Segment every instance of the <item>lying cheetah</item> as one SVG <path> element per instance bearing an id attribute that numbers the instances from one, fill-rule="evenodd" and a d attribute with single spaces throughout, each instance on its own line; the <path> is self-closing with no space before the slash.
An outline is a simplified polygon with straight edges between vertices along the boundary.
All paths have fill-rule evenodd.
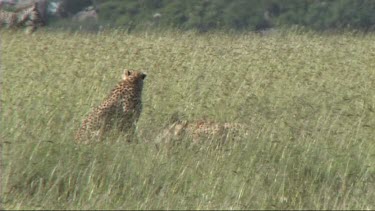
<path id="1" fill-rule="evenodd" d="M 198 143 L 204 139 L 213 139 L 218 138 L 223 141 L 225 141 L 230 133 L 242 133 L 247 134 L 247 126 L 239 123 L 219 123 L 211 121 L 201 120 L 195 121 L 193 122 L 177 120 L 166 128 L 163 131 L 157 138 L 161 141 L 169 142 L 173 139 L 177 139 L 186 136 L 191 136 L 194 143 Z"/>

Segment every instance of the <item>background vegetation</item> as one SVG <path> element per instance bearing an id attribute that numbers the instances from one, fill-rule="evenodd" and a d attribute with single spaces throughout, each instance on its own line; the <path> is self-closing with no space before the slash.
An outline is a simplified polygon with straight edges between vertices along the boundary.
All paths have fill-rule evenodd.
<path id="1" fill-rule="evenodd" d="M 146 32 L 130 34 L 117 30 L 89 34 L 39 30 L 30 36 L 18 31 L 1 31 L 1 61 L 2 77 L 1 102 L 2 202 L 5 209 L 375 209 L 375 185 L 375 132 L 375 68 L 373 60 L 375 53 L 374 35 L 347 33 L 340 35 L 318 35 L 313 33 L 279 32 L 267 37 L 251 34 L 231 35 L 219 33 L 198 34 L 194 32 L 165 31 L 161 33 Z M 104 98 L 120 78 L 123 68 L 145 69 L 148 73 L 143 97 L 144 109 L 139 123 L 138 138 L 127 144 L 124 135 L 114 132 L 104 142 L 90 145 L 78 145 L 73 142 L 73 136 L 85 115 Z M 235 136 L 231 134 L 224 145 L 216 145 L 217 137 L 202 140 L 202 144 L 192 144 L 190 136 L 178 137 L 172 145 L 157 137 L 176 112 L 182 119 L 193 120 L 205 118 L 220 122 L 239 122 L 251 128 Z"/>
<path id="2" fill-rule="evenodd" d="M 187 1 L 165 0 L 90 0 L 81 1 L 78 5 L 76 0 L 64 0 L 66 12 L 73 14 L 87 6 L 94 5 L 98 12 L 100 24 L 122 27 L 133 29 L 162 27 L 163 28 L 193 29 L 201 31 L 218 30 L 261 30 L 273 27 L 291 27 L 295 25 L 301 26 L 316 30 L 337 30 L 350 28 L 358 30 L 371 31 L 375 30 L 375 2 L 371 0 L 285 0 L 281 1 L 277 0 L 193 0 Z"/>

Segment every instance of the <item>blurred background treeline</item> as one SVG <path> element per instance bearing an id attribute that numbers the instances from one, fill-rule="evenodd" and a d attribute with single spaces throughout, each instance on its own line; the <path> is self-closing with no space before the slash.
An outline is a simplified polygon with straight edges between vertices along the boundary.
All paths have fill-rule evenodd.
<path id="1" fill-rule="evenodd" d="M 365 31 L 375 31 L 375 1 L 371 0 L 187 0 L 70 0 L 38 0 L 42 6 L 45 21 L 49 27 L 83 27 L 95 29 L 101 27 L 119 27 L 129 30 L 151 28 L 177 28 L 183 30 L 196 30 L 202 32 L 213 30 L 262 31 L 284 27 L 301 27 L 320 31 L 350 29 Z M 27 0 L 2 0 L 2 5 L 9 5 L 26 4 Z"/>

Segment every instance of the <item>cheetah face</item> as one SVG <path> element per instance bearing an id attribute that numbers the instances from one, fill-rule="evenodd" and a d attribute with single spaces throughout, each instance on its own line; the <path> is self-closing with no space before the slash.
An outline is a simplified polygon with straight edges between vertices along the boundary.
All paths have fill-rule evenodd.
<path id="1" fill-rule="evenodd" d="M 138 71 L 134 71 L 128 70 L 126 69 L 123 74 L 123 77 L 122 77 L 124 81 L 133 81 L 144 80 L 146 78 L 146 74 L 142 72 Z"/>

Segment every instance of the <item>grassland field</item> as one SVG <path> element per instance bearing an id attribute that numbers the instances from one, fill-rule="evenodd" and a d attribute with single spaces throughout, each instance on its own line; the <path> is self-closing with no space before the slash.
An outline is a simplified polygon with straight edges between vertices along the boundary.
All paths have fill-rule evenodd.
<path id="1" fill-rule="evenodd" d="M 249 33 L 240 34 L 180 32 L 176 31 L 125 33 L 118 30 L 104 31 L 96 34 L 41 30 L 29 35 L 19 31 L 1 30 L 1 164 L 2 206 L 6 209 L 306 209 L 375 209 L 375 35 L 346 32 L 341 34 L 320 34 L 309 32 L 281 32 L 266 36 Z M 139 120 L 136 140 L 128 143 L 123 134 L 112 132 L 103 142 L 86 145 L 74 144 L 73 137 L 82 120 L 94 106 L 98 105 L 120 79 L 124 67 L 147 71 L 143 95 L 143 111 Z M 203 118 L 218 122 L 232 122 L 247 125 L 249 130 L 231 137 L 222 145 L 215 144 L 215 137 L 195 145 L 189 135 L 177 138 L 172 146 L 157 138 L 176 113 L 182 119 L 192 121 Z"/>

